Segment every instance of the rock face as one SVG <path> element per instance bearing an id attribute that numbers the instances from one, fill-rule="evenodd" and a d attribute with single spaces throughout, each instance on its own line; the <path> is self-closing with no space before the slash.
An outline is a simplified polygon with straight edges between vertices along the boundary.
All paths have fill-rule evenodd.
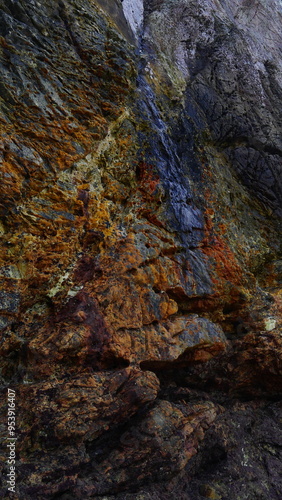
<path id="1" fill-rule="evenodd" d="M 282 91 L 281 34 L 282 8 L 280 0 L 225 0 L 59 0 L 0 0 L 0 127 L 1 131 L 0 268 L 1 437 L 3 437 L 1 497 L 8 498 L 8 388 L 16 392 L 16 489 L 13 498 L 36 499 L 112 498 L 129 499 L 278 499 L 282 498 L 281 431 L 282 341 L 281 240 L 282 184 L 281 101 Z"/>

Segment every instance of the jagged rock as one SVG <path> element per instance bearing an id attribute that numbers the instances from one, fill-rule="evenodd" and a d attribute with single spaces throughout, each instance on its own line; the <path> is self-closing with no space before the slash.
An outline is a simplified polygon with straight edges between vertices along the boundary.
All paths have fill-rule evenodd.
<path id="1" fill-rule="evenodd" d="M 216 423 L 207 430 L 204 441 L 200 445 L 198 452 L 190 461 L 188 466 L 177 476 L 173 480 L 141 488 L 138 493 L 124 493 L 112 496 L 108 495 L 102 498 L 106 500 L 116 499 L 135 500 L 168 500 L 172 498 L 178 498 L 182 500 L 201 500 L 207 498 L 218 500 L 233 498 L 240 500 L 246 500 L 250 498 L 273 499 L 278 500 L 281 495 L 281 403 L 271 403 L 263 404 L 258 402 L 246 403 L 238 402 L 226 411 L 218 416 Z"/>
<path id="2" fill-rule="evenodd" d="M 3 390 L 1 433 L 6 436 L 6 389 L 11 386 L 17 393 L 17 485 L 19 498 L 112 498 L 213 498 L 280 498 L 280 484 L 272 468 L 280 470 L 278 440 L 270 433 L 266 448 L 260 444 L 262 432 L 271 422 L 278 428 L 279 407 L 272 403 L 273 419 L 266 398 L 281 398 L 281 64 L 281 3 L 277 0 L 247 2 L 206 0 L 70 0 L 26 1 L 0 0 L 0 176 L 0 247 L 0 365 Z M 1 494 L 6 495 L 6 461 L 4 467 Z M 247 466 L 246 489 L 240 479 Z M 255 423 L 249 438 L 248 431 L 250 421 Z M 229 484 L 229 473 L 234 479 L 234 489 Z M 248 458 L 242 451 L 247 442 Z"/>
<path id="3" fill-rule="evenodd" d="M 118 492 L 121 488 L 130 489 L 130 484 L 134 483 L 136 487 L 150 482 L 161 481 L 169 478 L 181 470 L 196 452 L 198 444 L 203 438 L 204 432 L 212 423 L 220 411 L 213 403 L 208 403 L 189 405 L 175 405 L 165 401 L 160 401 L 153 408 L 149 410 L 144 418 L 121 434 L 118 441 L 113 448 L 107 458 L 103 460 L 103 449 L 98 451 L 97 448 L 88 448 L 89 453 L 93 455 L 92 470 L 88 469 L 83 475 L 87 477 L 88 486 L 76 489 L 75 493 L 79 498 L 86 494 L 104 494 Z"/>
<path id="4" fill-rule="evenodd" d="M 41 383 L 24 385 L 17 388 L 17 397 L 16 401 L 18 450 L 21 458 L 17 472 L 19 484 L 19 495 L 27 498 L 43 498 L 46 490 L 49 496 L 63 490 L 67 486 L 74 485 L 78 474 L 73 471 L 78 467 L 89 463 L 90 458 L 85 451 L 85 446 L 94 441 L 104 433 L 127 421 L 138 411 L 156 398 L 159 387 L 158 379 L 153 373 L 127 368 L 122 370 L 112 372 L 92 373 L 90 369 L 73 374 L 70 373 L 62 379 L 53 379 Z M 1 413 L 3 423 L 7 412 L 6 391 L 3 391 Z M 52 484 L 53 475 L 56 471 L 60 473 L 60 480 Z M 1 434 L 4 442 L 7 429 L 3 425 Z M 5 495 L 5 485 L 2 485 L 2 494 Z"/>

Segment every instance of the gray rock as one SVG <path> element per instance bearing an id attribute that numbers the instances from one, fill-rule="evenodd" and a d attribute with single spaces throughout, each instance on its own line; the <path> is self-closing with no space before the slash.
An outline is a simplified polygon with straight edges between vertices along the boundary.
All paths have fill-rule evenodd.
<path id="1" fill-rule="evenodd" d="M 18 293 L 14 292 L 8 292 L 4 290 L 0 291 L 0 309 L 1 311 L 5 311 L 9 313 L 14 313 L 18 311 L 19 310 L 20 300 L 20 296 Z"/>
<path id="2" fill-rule="evenodd" d="M 145 2 L 145 40 L 154 52 L 157 63 L 170 79 L 173 86 L 179 90 L 179 83 L 182 79 L 183 91 L 189 89 L 187 100 L 193 100 L 204 117 L 213 141 L 218 149 L 226 153 L 242 182 L 264 203 L 281 216 L 282 194 L 281 171 L 282 167 L 281 116 L 281 99 L 282 95 L 281 80 L 282 65 L 281 60 L 282 37 L 281 32 L 282 6 L 280 0 L 271 0 L 267 2 L 256 1 L 244 4 L 239 1 L 227 1 L 220 3 L 209 0 L 178 1 L 178 2 L 165 1 Z"/>

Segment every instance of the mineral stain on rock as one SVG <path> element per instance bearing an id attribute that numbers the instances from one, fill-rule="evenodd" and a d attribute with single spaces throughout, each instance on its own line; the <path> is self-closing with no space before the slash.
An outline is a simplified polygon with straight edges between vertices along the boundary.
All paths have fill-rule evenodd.
<path id="1" fill-rule="evenodd" d="M 281 88 L 282 5 L 280 1 L 153 0 L 75 0 L 49 1 L 0 0 L 0 236 L 0 302 L 1 452 L 0 497 L 8 498 L 8 465 L 7 388 L 16 393 L 16 498 L 49 500 L 86 498 L 161 500 L 169 499 L 278 500 L 282 497 L 281 414 L 282 363 L 281 218 L 282 203 Z"/>

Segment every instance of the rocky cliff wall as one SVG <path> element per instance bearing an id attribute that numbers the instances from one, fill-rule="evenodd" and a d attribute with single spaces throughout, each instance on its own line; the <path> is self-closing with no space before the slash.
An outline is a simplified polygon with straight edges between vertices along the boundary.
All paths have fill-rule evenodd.
<path id="1" fill-rule="evenodd" d="M 106 498 L 261 499 L 281 499 L 281 265 L 281 1 L 156 0 L 152 1 L 112 0 L 24 1 L 0 0 L 0 34 L 1 56 L 0 109 L 1 130 L 0 271 L 1 380 L 2 386 L 1 435 L 7 443 L 7 387 L 16 391 L 17 474 L 15 498 L 36 499 Z M 7 451 L 5 444 L 1 451 L 3 466 L 1 494 L 9 499 Z"/>

